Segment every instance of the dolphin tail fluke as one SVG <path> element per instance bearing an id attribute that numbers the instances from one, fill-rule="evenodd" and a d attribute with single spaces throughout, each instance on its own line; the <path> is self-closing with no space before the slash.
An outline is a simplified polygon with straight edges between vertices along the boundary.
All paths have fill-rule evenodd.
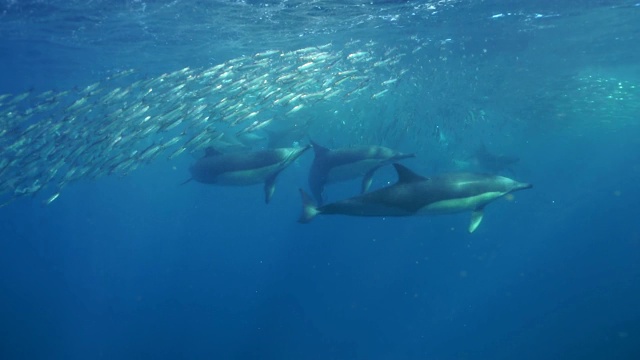
<path id="1" fill-rule="evenodd" d="M 471 219 L 468 230 L 469 233 L 473 233 L 475 231 L 482 221 L 483 217 L 483 210 L 481 209 L 477 209 L 472 212 Z"/>
<path id="2" fill-rule="evenodd" d="M 316 215 L 321 212 L 315 207 L 311 198 L 303 189 L 299 189 L 302 199 L 303 207 L 301 215 L 297 222 L 302 223 L 307 223 L 311 221 Z"/>

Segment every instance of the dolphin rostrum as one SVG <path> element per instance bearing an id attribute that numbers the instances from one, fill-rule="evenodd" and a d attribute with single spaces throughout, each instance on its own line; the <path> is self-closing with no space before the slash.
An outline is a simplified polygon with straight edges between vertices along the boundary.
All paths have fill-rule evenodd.
<path id="1" fill-rule="evenodd" d="M 221 185 L 240 186 L 264 183 L 265 199 L 266 204 L 270 201 L 275 189 L 275 181 L 278 174 L 310 148 L 309 144 L 305 147 L 269 149 L 249 152 L 238 152 L 222 154 L 212 148 L 208 148 L 205 156 L 197 161 L 190 168 L 192 179 L 201 183 Z"/>
<path id="2" fill-rule="evenodd" d="M 374 172 L 379 168 L 385 165 L 407 158 L 414 157 L 414 154 L 404 154 L 388 148 L 380 146 L 362 146 L 350 148 L 329 149 L 311 141 L 315 153 L 315 157 L 309 173 L 308 181 L 310 189 L 318 204 L 323 204 L 323 193 L 325 184 L 334 182 L 338 182 L 352 179 L 363 176 L 361 189 L 362 193 L 366 192 L 370 186 Z"/>
<path id="3" fill-rule="evenodd" d="M 415 173 L 402 165 L 393 163 L 398 175 L 398 181 L 394 184 L 375 191 L 325 205 L 317 207 L 312 204 L 309 196 L 301 189 L 301 193 L 303 201 L 303 210 L 299 222 L 306 223 L 312 220 L 318 214 L 340 214 L 354 216 L 398 216 L 431 215 L 468 211 L 472 212 L 471 221 L 468 229 L 470 233 L 474 232 L 481 222 L 483 217 L 483 210 L 486 205 L 496 199 L 514 191 L 532 188 L 531 184 L 518 182 L 502 176 L 468 173 L 452 173 L 429 177 L 424 177 Z"/>

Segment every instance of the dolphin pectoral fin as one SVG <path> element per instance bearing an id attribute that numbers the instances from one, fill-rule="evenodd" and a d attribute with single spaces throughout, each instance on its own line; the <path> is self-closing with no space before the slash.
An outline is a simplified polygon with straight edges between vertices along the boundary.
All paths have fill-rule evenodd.
<path id="1" fill-rule="evenodd" d="M 277 175 L 278 174 L 275 174 L 266 179 L 264 187 L 265 195 L 265 203 L 269 203 L 272 197 L 275 190 L 275 182 Z"/>
<path id="2" fill-rule="evenodd" d="M 370 187 L 372 183 L 372 179 L 375 172 L 379 167 L 375 167 L 367 172 L 364 176 L 362 181 L 361 192 L 362 193 L 363 193 L 367 192 Z"/>
<path id="3" fill-rule="evenodd" d="M 477 209 L 473 211 L 471 215 L 471 219 L 468 230 L 469 233 L 473 233 L 475 231 L 482 221 L 483 217 L 483 209 Z"/>
<path id="4" fill-rule="evenodd" d="M 311 221 L 316 215 L 320 213 L 320 212 L 313 204 L 311 197 L 303 190 L 299 189 L 301 195 L 303 206 L 302 212 L 298 221 L 300 223 L 307 223 Z"/>

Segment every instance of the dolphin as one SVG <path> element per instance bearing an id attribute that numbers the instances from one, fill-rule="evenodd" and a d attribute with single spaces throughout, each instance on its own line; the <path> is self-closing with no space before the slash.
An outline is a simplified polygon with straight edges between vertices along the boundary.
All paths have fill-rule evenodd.
<path id="1" fill-rule="evenodd" d="M 497 173 L 503 170 L 509 170 L 513 172 L 510 167 L 512 165 L 519 161 L 519 158 L 514 156 L 509 156 L 501 154 L 496 154 L 489 152 L 484 143 L 479 146 L 471 157 L 478 166 L 483 170 L 492 173 Z"/>
<path id="2" fill-rule="evenodd" d="M 303 204 L 303 210 L 299 222 L 306 223 L 312 220 L 318 214 L 340 214 L 354 216 L 400 216 L 431 215 L 472 211 L 471 221 L 468 229 L 469 233 L 474 232 L 480 224 L 483 218 L 483 209 L 489 203 L 501 197 L 514 191 L 532 188 L 531 184 L 518 182 L 502 176 L 470 173 L 451 173 L 430 177 L 424 177 L 415 173 L 402 165 L 393 163 L 398 175 L 398 180 L 395 184 L 364 194 L 340 201 L 317 207 L 311 203 L 311 198 L 300 188 Z"/>
<path id="3" fill-rule="evenodd" d="M 310 145 L 297 148 L 281 148 L 247 152 L 221 153 L 212 148 L 208 148 L 204 157 L 196 161 L 189 169 L 193 180 L 207 184 L 239 186 L 264 183 L 265 202 L 269 204 L 275 189 L 275 181 L 278 174 L 310 148 Z"/>
<path id="4" fill-rule="evenodd" d="M 413 154 L 404 154 L 388 148 L 380 146 L 362 146 L 350 148 L 329 149 L 311 141 L 315 153 L 315 157 L 309 172 L 308 181 L 310 189 L 318 204 L 323 204 L 323 193 L 325 184 L 353 179 L 358 177 L 363 176 L 361 191 L 363 193 L 367 191 L 371 184 L 373 175 L 377 169 L 383 166 L 406 158 L 410 158 L 416 156 Z"/>

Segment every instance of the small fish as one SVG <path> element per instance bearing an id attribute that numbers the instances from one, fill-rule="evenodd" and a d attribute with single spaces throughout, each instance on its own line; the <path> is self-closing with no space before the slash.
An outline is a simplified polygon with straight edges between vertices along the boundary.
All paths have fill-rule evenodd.
<path id="1" fill-rule="evenodd" d="M 386 86 L 391 85 L 397 82 L 398 80 L 398 78 L 392 78 L 388 80 L 382 82 L 381 85 Z"/>
<path id="2" fill-rule="evenodd" d="M 358 71 L 354 69 L 352 70 L 342 71 L 337 73 L 338 76 L 349 76 L 358 73 Z"/>
<path id="3" fill-rule="evenodd" d="M 167 148 L 177 143 L 181 140 L 182 140 L 184 134 L 182 134 L 177 136 L 176 136 L 169 140 L 163 144 L 162 145 L 163 148 Z"/>
<path id="4" fill-rule="evenodd" d="M 330 48 L 331 46 L 332 48 L 332 43 L 328 43 L 326 44 L 317 46 L 318 49 L 321 50 L 326 50 Z"/>
<path id="5" fill-rule="evenodd" d="M 224 68 L 225 64 L 219 64 L 208 69 L 201 74 L 204 77 L 210 77 L 217 74 L 219 72 Z"/>
<path id="6" fill-rule="evenodd" d="M 297 94 L 293 93 L 290 93 L 288 94 L 283 96 L 283 97 L 277 99 L 272 103 L 275 105 L 281 104 L 279 103 L 285 104 Z"/>
<path id="7" fill-rule="evenodd" d="M 65 109 L 65 111 L 70 112 L 76 110 L 77 110 L 87 103 L 87 98 L 85 97 L 84 97 L 77 99 L 75 102 Z"/>
<path id="8" fill-rule="evenodd" d="M 309 47 L 300 49 L 294 51 L 294 53 L 299 54 L 305 54 L 316 51 L 317 50 L 316 47 Z"/>
<path id="9" fill-rule="evenodd" d="M 290 110 L 286 113 L 284 114 L 287 115 L 287 116 L 297 112 L 303 108 L 304 108 L 304 104 L 299 104 Z"/>
<path id="10" fill-rule="evenodd" d="M 346 76 L 348 77 L 345 77 L 336 81 L 333 85 L 334 86 L 338 86 L 350 79 L 350 77 Z"/>
<path id="11" fill-rule="evenodd" d="M 277 54 L 281 54 L 281 51 L 279 50 L 269 50 L 259 53 L 257 53 L 253 56 L 256 58 L 262 58 L 271 56 Z"/>
<path id="12" fill-rule="evenodd" d="M 254 121 L 251 125 L 244 129 L 238 132 L 237 135 L 240 135 L 246 133 L 252 132 L 260 129 L 268 125 L 273 119 L 271 118 L 260 122 L 258 121 Z"/>
<path id="13" fill-rule="evenodd" d="M 353 53 L 347 56 L 347 59 L 352 60 L 357 60 L 365 58 L 370 53 L 363 51 L 358 51 L 360 52 Z"/>
<path id="14" fill-rule="evenodd" d="M 300 71 L 306 70 L 312 68 L 316 66 L 316 63 L 312 62 L 314 61 L 310 61 L 298 67 L 297 70 Z"/>
<path id="15" fill-rule="evenodd" d="M 302 94 L 298 94 L 296 95 L 287 101 L 287 105 L 294 103 L 302 97 Z"/>
<path id="16" fill-rule="evenodd" d="M 371 99 L 376 99 L 381 97 L 385 95 L 385 94 L 390 90 L 386 89 L 381 91 L 377 93 L 376 93 L 371 96 Z"/>
<path id="17" fill-rule="evenodd" d="M 378 61 L 373 64 L 374 67 L 381 67 L 386 65 L 391 61 L 390 57 L 389 59 Z"/>
<path id="18" fill-rule="evenodd" d="M 91 95 L 101 84 L 101 82 L 97 82 L 95 83 L 90 85 L 84 88 L 80 93 L 84 95 Z"/>
<path id="19" fill-rule="evenodd" d="M 340 89 L 336 89 L 332 91 L 327 91 L 323 99 L 326 100 L 330 99 L 336 96 L 342 92 L 342 90 Z M 327 89 L 330 90 L 332 89 Z"/>
<path id="20" fill-rule="evenodd" d="M 295 79 L 296 74 L 286 74 L 277 78 L 275 81 L 280 83 L 283 82 L 285 83 Z"/>
<path id="21" fill-rule="evenodd" d="M 107 79 L 112 80 L 127 76 L 132 74 L 136 71 L 133 69 L 128 69 L 116 73 L 108 77 Z"/>
<path id="22" fill-rule="evenodd" d="M 186 149 L 186 147 L 184 146 L 182 146 L 177 149 L 171 154 L 168 157 L 168 159 L 173 159 L 182 154 Z"/>
<path id="23" fill-rule="evenodd" d="M 49 205 L 50 204 L 57 199 L 60 195 L 59 191 L 58 193 L 56 193 L 47 199 L 45 201 L 45 205 Z"/>

